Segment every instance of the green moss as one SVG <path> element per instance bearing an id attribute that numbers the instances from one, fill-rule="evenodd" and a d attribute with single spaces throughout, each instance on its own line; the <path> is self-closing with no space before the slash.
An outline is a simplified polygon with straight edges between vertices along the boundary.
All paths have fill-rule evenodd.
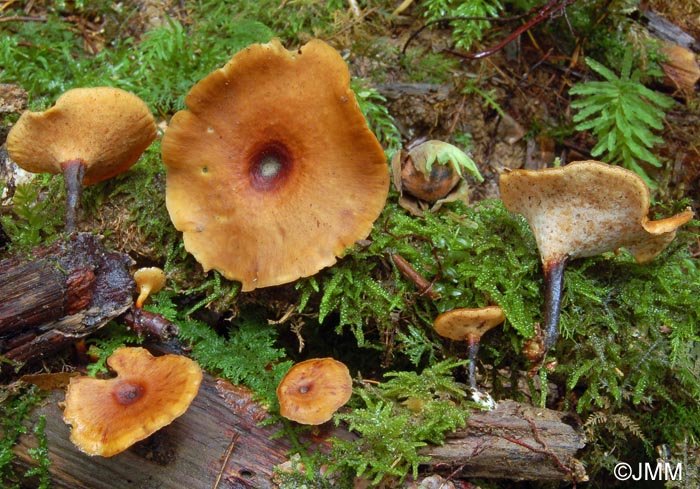
<path id="1" fill-rule="evenodd" d="M 349 429 L 361 436 L 353 441 L 335 439 L 329 456 L 330 470 L 349 470 L 358 476 L 364 476 L 374 485 L 388 478 L 395 478 L 401 481 L 409 474 L 416 478 L 418 474 L 418 466 L 430 458 L 420 453 L 420 449 L 429 444 L 442 444 L 446 434 L 464 426 L 469 412 L 466 401 L 465 386 L 455 383 L 452 372 L 455 367 L 463 366 L 465 362 L 443 361 L 423 370 L 421 374 L 413 372 L 388 372 L 385 376 L 387 380 L 377 385 L 366 383 L 354 391 L 361 400 L 351 411 L 336 415 L 336 421 L 347 421 Z"/>
<path id="2" fill-rule="evenodd" d="M 35 178 L 34 182 L 18 185 L 13 196 L 11 214 L 0 216 L 0 222 L 11 243 L 10 251 L 20 253 L 28 252 L 32 248 L 41 244 L 47 244 L 54 240 L 62 230 L 65 213 L 65 192 L 62 187 L 62 180 L 45 175 Z"/>
<path id="3" fill-rule="evenodd" d="M 38 441 L 38 446 L 29 452 L 31 457 L 37 462 L 37 466 L 26 473 L 20 475 L 13 466 L 14 455 L 13 448 L 17 443 L 20 436 L 30 434 L 30 428 L 27 424 L 31 411 L 41 399 L 39 389 L 34 386 L 15 385 L 4 387 L 0 393 L 0 429 L 2 433 L 0 440 L 0 485 L 5 488 L 12 489 L 22 487 L 24 479 L 35 476 L 39 478 L 39 487 L 45 488 L 50 486 L 50 477 L 48 471 L 50 463 L 44 430 L 46 421 L 42 418 L 31 430 Z"/>

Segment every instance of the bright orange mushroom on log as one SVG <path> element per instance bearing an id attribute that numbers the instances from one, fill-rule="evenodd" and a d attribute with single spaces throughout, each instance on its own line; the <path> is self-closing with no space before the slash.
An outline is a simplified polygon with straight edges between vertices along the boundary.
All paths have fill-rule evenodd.
<path id="1" fill-rule="evenodd" d="M 25 111 L 10 131 L 7 138 L 7 149 L 10 156 L 22 169 L 34 173 L 63 173 L 67 194 L 66 230 L 73 233 L 83 185 L 91 185 L 113 177 L 129 169 L 156 137 L 156 126 L 153 116 L 145 103 L 136 95 L 120 89 L 109 87 L 74 88 L 60 96 L 53 107 L 43 112 Z"/>
<path id="2" fill-rule="evenodd" d="M 183 233 L 185 247 L 206 270 L 216 269 L 229 279 L 241 281 L 243 291 L 286 283 L 315 273 L 335 263 L 348 247 L 367 236 L 387 200 L 389 173 L 385 155 L 374 134 L 369 130 L 349 85 L 350 77 L 347 66 L 338 52 L 320 40 L 313 40 L 297 50 L 287 51 L 276 39 L 269 43 L 252 45 L 236 54 L 222 69 L 216 70 L 193 87 L 185 101 L 188 108 L 173 117 L 163 139 L 162 154 L 167 170 L 166 205 L 175 227 Z"/>
<path id="3" fill-rule="evenodd" d="M 564 167 L 536 170 L 516 170 L 502 174 L 500 178 L 500 192 L 505 207 L 510 211 L 524 215 L 533 231 L 542 260 L 545 277 L 544 343 L 543 356 L 557 342 L 564 269 L 570 259 L 592 256 L 622 248 L 628 249 L 638 263 L 651 262 L 675 237 L 677 228 L 691 220 L 694 214 L 691 208 L 666 219 L 651 221 L 648 217 L 650 202 L 649 188 L 637 174 L 624 168 L 595 161 L 572 162 Z"/>
<path id="4" fill-rule="evenodd" d="M 123 347 L 118 349 L 107 359 L 107 364 L 117 373 L 117 377 L 110 379 L 100 379 L 84 376 L 71 378 L 65 398 L 64 421 L 72 426 L 71 441 L 82 451 L 90 455 L 111 456 L 118 454 L 137 442 L 144 439 L 185 413 L 197 394 L 203 376 L 201 368 L 192 359 L 179 355 L 169 354 L 154 358 L 146 349 L 138 347 Z"/>
<path id="5" fill-rule="evenodd" d="M 343 363 L 331 358 L 307 360 L 296 364 L 289 370 L 280 383 L 277 389 L 277 394 L 280 405 L 280 414 L 284 417 L 302 424 L 313 425 L 319 425 L 330 420 L 335 412 L 350 399 L 352 392 L 352 381 L 348 369 Z"/>

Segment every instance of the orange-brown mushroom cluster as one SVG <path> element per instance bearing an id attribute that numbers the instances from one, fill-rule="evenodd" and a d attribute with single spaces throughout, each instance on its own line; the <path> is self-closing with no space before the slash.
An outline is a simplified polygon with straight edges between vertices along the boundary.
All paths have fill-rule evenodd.
<path id="1" fill-rule="evenodd" d="M 71 378 L 65 400 L 64 421 L 72 426 L 70 438 L 76 446 L 89 455 L 99 455 L 107 457 L 118 454 L 140 440 L 144 439 L 185 413 L 198 392 L 203 375 L 199 366 L 187 357 L 172 354 L 154 357 L 145 349 L 138 347 L 123 347 L 117 349 L 107 360 L 108 365 L 117 373 L 117 377 L 110 379 L 100 379 L 82 376 Z"/>
<path id="2" fill-rule="evenodd" d="M 216 269 L 229 279 L 241 281 L 243 291 L 286 283 L 314 273 L 333 264 L 346 248 L 368 235 L 386 200 L 389 183 L 389 173 L 383 149 L 368 127 L 349 85 L 350 78 L 347 66 L 338 52 L 320 40 L 314 40 L 294 51 L 287 51 L 276 39 L 267 44 L 255 44 L 238 53 L 222 68 L 212 73 L 193 87 L 186 99 L 187 110 L 177 112 L 163 137 L 162 154 L 167 170 L 166 204 L 175 228 L 184 232 L 185 247 L 202 265 L 205 270 Z"/>

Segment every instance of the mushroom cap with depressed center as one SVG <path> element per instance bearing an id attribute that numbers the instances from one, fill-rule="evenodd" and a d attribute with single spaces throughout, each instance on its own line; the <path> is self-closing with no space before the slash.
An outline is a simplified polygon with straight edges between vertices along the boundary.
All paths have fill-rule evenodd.
<path id="1" fill-rule="evenodd" d="M 121 89 L 109 87 L 78 88 L 67 91 L 58 98 L 54 106 L 43 112 L 25 111 L 10 131 L 7 138 L 7 149 L 10 156 L 24 170 L 35 173 L 62 173 L 62 163 L 73 160 L 81 160 L 87 167 L 83 181 L 87 186 L 115 176 L 129 169 L 156 137 L 156 126 L 153 116 L 145 103 L 137 96 Z"/>
<path id="2" fill-rule="evenodd" d="M 489 306 L 482 308 L 457 308 L 440 314 L 434 321 L 434 328 L 439 335 L 450 339 L 459 341 L 478 342 L 485 333 L 496 326 L 504 322 L 505 316 L 500 306 Z"/>
<path id="3" fill-rule="evenodd" d="M 331 358 L 307 360 L 296 364 L 289 370 L 280 383 L 277 389 L 277 394 L 280 405 L 280 414 L 286 418 L 302 424 L 313 425 L 319 425 L 331 419 L 334 413 L 350 399 L 352 392 L 352 381 L 348 369 L 343 363 Z"/>
<path id="4" fill-rule="evenodd" d="M 286 283 L 313 274 L 334 263 L 346 248 L 368 235 L 386 200 L 389 183 L 389 173 L 385 155 L 374 134 L 369 130 L 349 85 L 349 71 L 341 56 L 325 42 L 314 40 L 294 51 L 287 51 L 276 39 L 267 44 L 255 44 L 236 54 L 222 69 L 216 70 L 193 87 L 186 99 L 188 110 L 177 112 L 163 137 L 162 154 L 167 170 L 166 205 L 175 227 L 184 233 L 185 247 L 206 270 L 216 269 L 229 279 L 240 281 L 244 291 Z"/>
<path id="5" fill-rule="evenodd" d="M 109 457 L 122 451 L 170 423 L 185 412 L 197 394 L 203 375 L 198 364 L 185 356 L 169 354 L 154 358 L 146 349 L 138 347 L 123 347 L 117 349 L 107 360 L 108 365 L 117 373 L 117 377 L 105 380 L 88 377 L 75 377 L 71 379 L 65 398 L 64 421 L 72 426 L 71 441 L 87 454 Z"/>
<path id="6" fill-rule="evenodd" d="M 648 187 L 636 173 L 620 167 L 595 161 L 572 162 L 562 167 L 539 170 L 516 170 L 502 174 L 500 178 L 501 197 L 506 208 L 510 211 L 524 215 L 533 231 L 543 262 L 596 255 L 623 247 L 629 250 L 639 263 L 648 262 L 656 256 L 674 239 L 677 228 L 692 219 L 693 213 L 690 209 L 666 219 L 650 222 L 648 216 L 650 200 Z"/>

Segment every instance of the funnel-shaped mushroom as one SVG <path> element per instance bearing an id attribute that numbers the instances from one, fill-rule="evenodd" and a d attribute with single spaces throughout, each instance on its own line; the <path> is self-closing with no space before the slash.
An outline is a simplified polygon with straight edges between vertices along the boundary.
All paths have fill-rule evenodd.
<path id="1" fill-rule="evenodd" d="M 116 378 L 105 380 L 88 377 L 73 377 L 66 393 L 64 421 L 72 425 L 71 440 L 84 452 L 90 455 L 113 456 L 170 423 L 185 412 L 197 394 L 202 378 L 202 371 L 195 362 L 183 356 L 170 354 L 154 358 L 146 349 L 135 347 L 123 347 L 118 349 L 108 358 L 107 363 L 117 374 Z"/>
<path id="2" fill-rule="evenodd" d="M 648 187 L 638 175 L 623 168 L 594 161 L 573 162 L 563 167 L 538 170 L 518 170 L 502 174 L 500 178 L 500 192 L 505 206 L 509 211 L 523 214 L 529 223 L 537 242 L 545 273 L 544 354 L 557 340 L 564 269 L 569 259 L 592 256 L 623 247 L 629 250 L 639 263 L 648 262 L 656 256 L 674 239 L 677 228 L 692 219 L 693 213 L 690 209 L 666 219 L 655 221 L 648 220 L 650 200 Z"/>
<path id="3" fill-rule="evenodd" d="M 440 314 L 434 321 L 434 328 L 441 336 L 458 341 L 466 341 L 468 345 L 469 365 L 469 379 L 471 388 L 476 391 L 475 363 L 477 359 L 480 341 L 483 334 L 505 321 L 505 316 L 500 306 L 489 306 L 482 308 L 458 308 Z"/>
<path id="4" fill-rule="evenodd" d="M 243 291 L 286 283 L 314 273 L 333 264 L 346 248 L 368 235 L 386 200 L 389 182 L 388 166 L 382 148 L 368 127 L 349 86 L 349 71 L 341 56 L 323 41 L 315 40 L 294 51 L 287 51 L 276 39 L 268 44 L 253 45 L 236 54 L 227 64 L 195 85 L 186 98 L 188 110 L 177 112 L 163 138 L 162 153 L 167 170 L 166 204 L 175 227 L 184 233 L 185 247 L 202 265 L 205 270 L 218 269 L 226 278 L 241 281 Z"/>
<path id="5" fill-rule="evenodd" d="M 35 173 L 64 174 L 67 196 L 66 231 L 71 232 L 75 230 L 76 215 L 80 200 L 82 185 L 90 185 L 108 179 L 129 169 L 156 137 L 156 127 L 153 116 L 144 102 L 137 96 L 120 89 L 108 87 L 71 89 L 59 97 L 53 107 L 43 112 L 25 111 L 10 131 L 7 138 L 7 149 L 10 156 L 18 165 L 27 171 Z"/>
<path id="6" fill-rule="evenodd" d="M 166 279 L 164 271 L 157 267 L 146 267 L 137 270 L 134 274 L 134 279 L 137 286 L 138 296 L 135 305 L 138 308 L 142 308 L 144 303 L 149 296 L 160 291 L 165 284 Z"/>
<path id="7" fill-rule="evenodd" d="M 289 370 L 280 383 L 277 389 L 277 394 L 280 405 L 280 414 L 284 417 L 302 424 L 313 425 L 319 425 L 331 419 L 334 413 L 350 399 L 352 392 L 352 380 L 346 365 L 332 358 L 323 358 L 307 360 L 296 364 Z"/>

